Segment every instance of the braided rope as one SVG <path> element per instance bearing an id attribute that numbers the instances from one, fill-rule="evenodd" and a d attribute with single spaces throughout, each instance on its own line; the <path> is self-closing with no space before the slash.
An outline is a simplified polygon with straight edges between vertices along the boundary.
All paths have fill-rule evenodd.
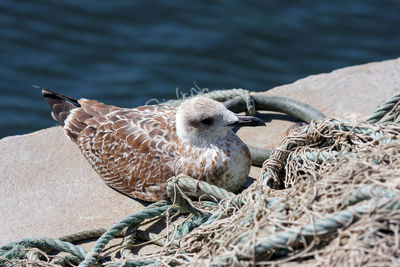
<path id="1" fill-rule="evenodd" d="M 80 241 L 93 238 L 97 238 L 99 237 L 107 231 L 107 229 L 105 228 L 95 228 L 97 229 L 86 230 L 71 234 L 63 236 L 59 238 L 58 239 L 62 241 L 69 242 L 71 243 Z"/>
<path id="2" fill-rule="evenodd" d="M 95 262 L 98 256 L 112 238 L 119 232 L 123 229 L 133 224 L 138 224 L 147 219 L 153 218 L 159 216 L 170 208 L 170 206 L 164 206 L 162 207 L 157 207 L 143 210 L 138 213 L 129 216 L 123 219 L 108 229 L 96 242 L 94 246 L 91 250 L 86 256 L 83 262 L 79 264 L 79 267 L 91 267 Z"/>
<path id="3" fill-rule="evenodd" d="M 210 184 L 206 182 L 197 180 L 185 175 L 180 174 L 176 178 L 170 179 L 168 183 L 172 185 L 175 184 L 179 186 L 184 192 L 191 196 L 195 197 L 199 197 L 204 194 L 207 194 L 219 199 L 223 199 L 235 196 L 235 194 L 224 189 Z"/>
<path id="4" fill-rule="evenodd" d="M 19 259 L 24 257 L 25 255 L 25 246 L 18 243 L 18 242 L 14 242 L 11 244 L 9 244 L 1 248 L 0 249 L 0 257 L 7 259 Z M 0 261 L 1 263 L 1 259 Z"/>
<path id="5" fill-rule="evenodd" d="M 143 231 L 138 230 L 139 224 L 131 224 L 127 229 L 123 236 L 122 247 L 120 251 L 120 253 L 122 257 L 122 259 L 131 259 L 135 258 L 135 256 L 129 246 L 131 244 L 136 240 L 134 239 L 140 239 L 148 241 L 153 241 L 153 243 L 163 246 L 164 243 L 157 242 L 161 239 L 158 235 L 150 233 L 145 234 Z M 157 208 L 165 206 L 170 205 L 170 201 L 165 200 L 161 200 L 161 201 L 156 202 L 146 207 L 146 209 L 150 209 Z"/>
<path id="6" fill-rule="evenodd" d="M 100 228 L 76 233 L 61 237 L 63 241 L 56 239 L 26 239 L 16 242 L 12 242 L 0 248 L 0 256 L 9 259 L 16 259 L 25 257 L 25 247 L 36 247 L 44 249 L 54 249 L 71 253 L 72 255 L 67 255 L 53 259 L 51 263 L 56 264 L 62 264 L 66 262 L 73 262 L 78 263 L 83 259 L 79 266 L 92 266 L 95 262 L 97 257 L 112 238 L 122 235 L 121 231 L 128 226 L 136 228 L 143 220 L 153 218 L 159 216 L 169 208 L 169 201 L 163 200 L 149 205 L 145 210 L 129 216 L 118 222 L 108 229 Z M 235 195 L 205 182 L 200 182 L 188 176 L 182 176 L 168 184 L 181 187 L 186 192 L 197 192 L 199 194 L 206 194 L 221 199 Z M 206 221 L 210 215 L 199 215 L 191 218 L 177 228 L 176 237 L 183 236 Z M 90 252 L 88 253 L 80 247 L 64 241 L 69 241 L 74 242 L 90 238 L 99 237 L 100 237 Z M 134 264 L 150 263 L 155 262 L 151 260 L 139 261 L 129 261 L 127 266 L 137 266 Z M 141 237 L 143 237 L 142 230 L 135 233 L 134 232 L 126 242 L 129 243 L 139 232 Z M 124 253 L 125 258 L 130 258 L 134 255 L 125 250 Z M 157 235 L 144 237 L 149 240 L 160 238 Z"/>
<path id="7" fill-rule="evenodd" d="M 295 237 L 295 241 L 300 241 L 302 237 L 326 234 L 335 231 L 339 228 L 355 222 L 360 218 L 361 214 L 366 214 L 377 209 L 386 209 L 387 200 L 377 204 L 373 201 L 367 204 L 341 211 L 327 218 L 316 221 L 315 224 L 302 226 L 299 231 L 288 231 L 262 241 L 255 247 L 255 254 L 258 255 L 265 253 L 270 250 L 275 249 L 280 249 L 283 247 L 289 247 L 288 242 Z M 400 207 L 399 202 L 394 205 L 390 206 L 390 210 L 399 209 Z M 285 248 L 283 252 L 288 252 Z"/>
<path id="8" fill-rule="evenodd" d="M 193 230 L 198 227 L 204 224 L 209 218 L 211 214 L 198 214 L 200 215 L 195 215 L 191 217 L 182 224 L 178 226 L 175 232 L 171 233 L 167 240 L 171 242 L 172 247 L 179 248 L 180 243 L 180 239 L 188 234 Z"/>
<path id="9" fill-rule="evenodd" d="M 397 94 L 377 108 L 373 114 L 365 121 L 368 123 L 377 123 L 381 120 L 395 108 L 398 104 L 400 100 L 400 94 Z M 388 120 L 384 122 L 393 121 L 393 117 L 392 117 Z"/>
<path id="10" fill-rule="evenodd" d="M 135 256 L 132 251 L 128 246 L 130 244 L 134 242 L 137 235 L 137 229 L 139 225 L 135 224 L 130 226 L 129 226 L 123 239 L 122 244 L 122 248 L 120 251 L 120 252 L 122 259 L 133 259 Z"/>
<path id="11" fill-rule="evenodd" d="M 235 196 L 235 194 L 227 191 L 214 185 L 209 184 L 206 182 L 197 180 L 190 177 L 186 175 L 181 174 L 168 180 L 167 185 L 167 194 L 170 199 L 180 207 L 182 211 L 191 213 L 199 216 L 202 210 L 196 207 L 193 203 L 189 197 L 199 197 L 203 195 L 207 195 L 219 199 L 224 199 Z"/>
<path id="12" fill-rule="evenodd" d="M 64 255 L 62 256 L 58 256 L 53 259 L 50 263 L 56 265 L 64 265 L 69 266 L 72 264 L 70 263 L 77 265 L 83 260 L 75 256 L 71 255 Z"/>
<path id="13" fill-rule="evenodd" d="M 49 238 L 26 238 L 19 241 L 11 242 L 4 246 L 0 247 L 0 256 L 5 256 L 3 257 L 11 258 L 11 251 L 16 247 L 18 247 L 18 250 L 22 248 L 30 247 L 44 249 L 46 250 L 51 249 L 70 253 L 75 256 L 82 259 L 85 258 L 86 252 L 82 247 L 74 245 L 68 242 L 61 241 L 57 239 Z M 14 254 L 12 258 L 15 258 Z M 20 256 L 20 254 L 17 255 Z"/>

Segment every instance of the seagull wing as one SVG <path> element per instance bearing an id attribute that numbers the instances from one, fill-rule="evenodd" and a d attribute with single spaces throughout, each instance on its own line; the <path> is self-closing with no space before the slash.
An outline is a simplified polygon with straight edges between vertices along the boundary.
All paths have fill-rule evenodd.
<path id="1" fill-rule="evenodd" d="M 166 193 L 166 180 L 174 175 L 173 166 L 175 154 L 171 140 L 175 138 L 175 118 L 176 108 L 158 105 L 154 106 L 144 106 L 133 109 L 120 108 L 104 104 L 94 100 L 81 99 L 77 101 L 81 106 L 72 110 L 65 122 L 64 128 L 67 134 L 79 147 L 92 166 L 109 186 L 125 194 L 147 201 L 156 201 L 164 197 Z"/>

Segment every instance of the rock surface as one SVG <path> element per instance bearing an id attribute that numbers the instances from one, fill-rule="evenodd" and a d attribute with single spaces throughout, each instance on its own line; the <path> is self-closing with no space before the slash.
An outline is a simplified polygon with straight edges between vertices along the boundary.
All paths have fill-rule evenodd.
<path id="1" fill-rule="evenodd" d="M 107 187 L 87 162 L 75 145 L 67 139 L 60 127 L 55 127 L 21 136 L 6 137 L 0 140 L 0 209 L 1 220 L 0 245 L 26 237 L 57 237 L 82 230 L 98 227 L 108 227 L 125 216 L 143 208 L 142 204 Z M 364 120 L 380 104 L 400 91 L 400 59 L 339 69 L 327 74 L 314 75 L 300 80 L 292 84 L 276 87 L 265 94 L 290 97 L 307 103 L 329 116 L 358 121 Z M 238 133 L 246 142 L 255 145 L 272 148 L 276 146 L 285 135 L 286 130 L 295 120 L 285 121 L 288 116 L 264 111 L 263 119 L 270 122 L 266 128 L 258 127 L 256 132 L 253 128 L 242 128 Z M 251 174 L 254 179 L 258 177 L 260 168 L 253 168 Z"/>
<path id="2" fill-rule="evenodd" d="M 0 140 L 0 168 L 1 172 L 0 184 L 0 209 L 1 217 L 0 244 L 26 237 L 58 237 L 66 234 L 99 227 L 107 227 L 136 210 L 142 209 L 143 205 L 127 197 L 120 194 L 106 186 L 97 174 L 87 162 L 76 145 L 75 145 L 65 136 L 61 127 L 55 127 L 20 136 L 7 137 Z"/>

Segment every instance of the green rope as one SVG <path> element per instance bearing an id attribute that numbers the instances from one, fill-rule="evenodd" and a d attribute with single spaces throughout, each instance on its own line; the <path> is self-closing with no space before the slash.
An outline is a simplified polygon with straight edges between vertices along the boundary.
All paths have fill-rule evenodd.
<path id="1" fill-rule="evenodd" d="M 145 241 L 151 241 L 152 243 L 161 247 L 163 247 L 166 243 L 167 242 L 165 237 L 161 237 L 160 235 L 153 233 L 145 231 L 139 229 L 137 230 L 136 231 L 136 238 Z"/>
<path id="2" fill-rule="evenodd" d="M 395 197 L 395 194 L 391 191 L 383 187 L 378 186 L 374 185 L 364 185 L 357 190 L 353 192 L 347 197 L 343 200 L 343 204 L 346 206 L 350 206 L 362 201 L 367 200 L 369 200 L 373 198 L 386 198 L 391 199 Z"/>
<path id="3" fill-rule="evenodd" d="M 122 242 L 122 248 L 120 252 L 123 259 L 132 259 L 136 256 L 132 253 L 132 251 L 129 247 L 129 245 L 133 243 L 135 239 L 139 239 L 147 241 L 153 241 L 153 243 L 163 246 L 163 243 L 158 242 L 159 236 L 155 234 L 150 233 L 144 234 L 144 232 L 137 229 L 139 226 L 139 224 L 131 224 L 127 229 Z M 156 202 L 146 207 L 146 209 L 150 209 L 157 208 L 170 205 L 170 201 L 166 200 L 162 200 L 157 202 Z"/>
<path id="4" fill-rule="evenodd" d="M 97 229 L 86 230 L 75 233 L 68 235 L 63 236 L 57 239 L 68 242 L 72 243 L 85 240 L 99 237 L 107 231 L 107 229 L 105 228 L 95 228 Z M 121 235 L 123 234 L 119 235 L 117 236 L 119 237 L 123 236 Z"/>
<path id="5" fill-rule="evenodd" d="M 24 257 L 25 255 L 25 246 L 20 244 L 17 242 L 18 243 L 11 244 L 0 249 L 0 257 L 2 257 L 6 259 L 20 259 Z M 1 263 L 1 259 L 0 261 Z"/>
<path id="6" fill-rule="evenodd" d="M 171 243 L 176 247 L 179 247 L 179 238 L 181 238 L 185 236 L 191 232 L 191 231 L 200 226 L 204 224 L 209 218 L 211 214 L 201 214 L 199 215 L 195 215 L 191 217 L 178 227 L 175 232 L 170 234 L 169 238 L 170 242 L 171 240 L 175 242 Z"/>
<path id="7" fill-rule="evenodd" d="M 203 195 L 208 195 L 218 199 L 224 199 L 235 196 L 235 194 L 224 189 L 190 177 L 186 175 L 180 175 L 176 177 L 172 177 L 167 183 L 167 194 L 170 199 L 180 207 L 182 211 L 191 213 L 197 215 L 202 212 L 197 208 L 195 207 L 189 197 L 199 197 Z"/>
<path id="8" fill-rule="evenodd" d="M 207 221 L 211 214 L 207 214 L 199 215 L 195 215 L 186 220 L 186 221 L 177 227 L 175 231 L 170 234 L 168 238 L 164 237 L 160 237 L 160 235 L 149 233 L 143 231 L 137 230 L 136 234 L 136 238 L 151 241 L 155 244 L 164 247 L 168 242 L 171 248 L 179 248 L 180 244 L 180 239 L 188 234 L 193 230 L 198 227 L 202 225 Z M 135 258 L 130 255 L 130 259 Z M 129 259 L 128 257 L 125 258 Z"/>
<path id="9" fill-rule="evenodd" d="M 309 123 L 313 120 L 320 120 L 325 118 L 325 115 L 308 105 L 299 101 L 283 97 L 273 96 L 269 96 L 262 94 L 258 94 L 250 95 L 249 90 L 239 89 L 232 89 L 228 90 L 217 90 L 206 93 L 200 93 L 195 96 L 204 96 L 220 102 L 224 102 L 224 104 L 227 108 L 236 113 L 245 111 L 251 115 L 256 115 L 256 110 L 265 110 L 282 112 Z M 185 99 L 181 99 L 179 100 L 171 100 L 161 103 L 163 104 L 173 106 L 179 106 Z"/>
<path id="10" fill-rule="evenodd" d="M 22 248 L 26 248 L 28 247 L 33 248 L 37 248 L 47 250 L 57 250 L 62 252 L 66 252 L 70 253 L 75 256 L 82 259 L 85 258 L 86 252 L 84 249 L 79 246 L 76 246 L 68 242 L 61 241 L 57 239 L 49 238 L 26 238 L 19 241 L 11 242 L 4 246 L 0 247 L 0 256 L 6 257 L 11 259 L 11 257 L 15 258 L 19 258 L 22 254 L 8 253 L 16 247 Z"/>
<path id="11" fill-rule="evenodd" d="M 137 229 L 139 225 L 138 224 L 134 224 L 130 226 L 129 226 L 123 239 L 122 244 L 122 248 L 120 251 L 122 259 L 133 259 L 135 255 L 133 253 L 129 246 L 132 243 L 134 243 L 135 239 L 137 236 Z"/>
<path id="12" fill-rule="evenodd" d="M 91 267 L 95 262 L 98 256 L 109 242 L 114 236 L 125 228 L 133 224 L 138 224 L 142 222 L 146 219 L 153 218 L 159 216 L 170 208 L 170 206 L 164 206 L 162 207 L 157 207 L 143 210 L 135 214 L 133 214 L 127 217 L 115 224 L 106 231 L 96 242 L 94 246 L 91 250 L 86 256 L 83 262 L 79 264 L 79 267 Z M 176 212 L 176 210 L 172 210 L 171 212 Z"/>
<path id="13" fill-rule="evenodd" d="M 399 104 L 400 98 L 400 94 L 397 94 L 377 108 L 375 112 L 365 121 L 368 123 L 377 123 L 379 122 L 387 115 Z M 394 117 L 390 117 L 388 120 L 381 122 L 385 122 L 394 121 Z M 397 116 L 397 120 L 399 119 Z"/>
<path id="14" fill-rule="evenodd" d="M 247 144 L 248 147 L 250 151 L 252 161 L 252 165 L 261 167 L 265 161 L 266 160 L 269 158 L 274 151 L 273 149 L 268 149 L 260 147 L 258 147 Z"/>
<path id="15" fill-rule="evenodd" d="M 204 194 L 207 194 L 219 199 L 223 199 L 235 196 L 235 194 L 224 189 L 210 184 L 206 182 L 197 180 L 190 177 L 186 175 L 180 175 L 175 178 L 169 180 L 168 184 L 172 185 L 176 185 L 180 187 L 184 192 L 190 196 L 194 197 L 198 197 Z"/>
<path id="16" fill-rule="evenodd" d="M 53 259 L 50 263 L 55 265 L 70 266 L 72 265 L 70 263 L 77 265 L 83 260 L 75 256 L 71 255 L 64 255 L 62 256 L 58 256 Z"/>
<path id="17" fill-rule="evenodd" d="M 284 113 L 308 123 L 309 123 L 313 120 L 321 120 L 325 118 L 325 115 L 319 111 L 309 105 L 293 99 L 283 97 L 275 96 L 270 96 L 262 94 L 256 94 L 252 96 L 255 102 L 256 110 L 263 110 L 274 111 Z M 244 111 L 244 103 L 242 99 L 238 98 L 234 98 L 224 102 L 224 105 L 230 110 L 237 113 Z"/>
<path id="18" fill-rule="evenodd" d="M 61 237 L 61 240 L 55 239 L 26 239 L 16 242 L 12 242 L 0 248 L 0 257 L 7 259 L 21 259 L 25 257 L 25 247 L 35 247 L 48 250 L 53 249 L 70 253 L 73 255 L 67 255 L 53 259 L 51 263 L 56 264 L 64 264 L 68 262 L 78 263 L 82 261 L 79 266 L 93 266 L 98 256 L 102 251 L 110 240 L 118 235 L 121 237 L 123 229 L 130 227 L 136 228 L 143 220 L 153 218 L 159 216 L 170 208 L 170 201 L 163 200 L 152 204 L 142 211 L 138 213 L 130 215 L 107 229 L 100 228 L 81 232 Z M 186 176 L 183 176 L 169 182 L 172 187 L 177 186 L 183 193 L 194 192 L 198 194 L 206 194 L 221 199 L 235 195 L 217 187 L 191 178 Z M 183 236 L 206 221 L 211 214 L 195 216 L 181 224 L 177 229 L 175 238 Z M 80 247 L 64 241 L 69 241 L 74 242 L 96 237 L 100 236 L 91 251 L 88 253 Z M 136 236 L 144 237 L 142 231 L 138 231 L 131 235 L 131 241 Z M 146 262 L 155 262 L 153 261 L 139 261 L 130 261 L 131 266 Z M 159 238 L 156 235 L 151 238 L 148 234 L 145 238 L 148 240 Z M 133 255 L 128 253 L 126 256 L 130 257 Z M 169 211 L 175 213 L 176 209 Z M 216 205 L 210 202 L 209 205 Z"/>

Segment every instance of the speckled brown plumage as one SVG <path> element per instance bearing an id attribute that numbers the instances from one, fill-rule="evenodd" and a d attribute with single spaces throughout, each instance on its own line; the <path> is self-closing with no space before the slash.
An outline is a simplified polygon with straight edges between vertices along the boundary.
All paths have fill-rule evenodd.
<path id="1" fill-rule="evenodd" d="M 166 182 L 170 177 L 183 173 L 197 179 L 221 186 L 232 191 L 237 190 L 243 183 L 247 177 L 251 163 L 249 151 L 245 145 L 231 130 L 227 130 L 226 136 L 212 141 L 193 144 L 178 137 L 176 126 L 177 108 L 162 105 L 146 106 L 130 109 L 107 105 L 94 100 L 81 99 L 75 100 L 47 90 L 42 90 L 43 95 L 52 109 L 52 115 L 63 127 L 68 137 L 78 145 L 83 154 L 92 166 L 108 185 L 125 194 L 147 201 L 156 201 L 166 197 Z M 207 126 L 197 121 L 195 116 L 188 120 L 189 125 L 199 123 L 201 129 L 207 130 Z M 201 110 L 206 105 L 213 105 L 212 100 L 199 101 L 199 107 L 193 107 Z"/>

